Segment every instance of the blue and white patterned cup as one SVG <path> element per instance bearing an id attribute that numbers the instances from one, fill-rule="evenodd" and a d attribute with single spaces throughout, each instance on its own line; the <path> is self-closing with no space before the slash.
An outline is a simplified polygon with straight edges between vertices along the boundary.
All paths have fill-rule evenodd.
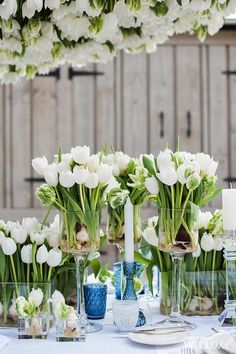
<path id="1" fill-rule="evenodd" d="M 98 283 L 89 283 L 84 285 L 85 310 L 88 319 L 103 319 L 105 316 L 106 311 L 107 293 L 107 286 L 106 284 Z"/>

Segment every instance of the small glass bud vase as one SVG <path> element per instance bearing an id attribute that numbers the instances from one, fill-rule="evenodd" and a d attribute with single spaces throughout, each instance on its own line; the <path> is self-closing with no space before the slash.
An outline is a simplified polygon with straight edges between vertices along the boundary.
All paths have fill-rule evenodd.
<path id="1" fill-rule="evenodd" d="M 57 320 L 56 323 L 56 341 L 59 342 L 84 342 L 86 338 L 86 322 L 87 324 L 86 317 L 85 317 L 81 315 L 78 315 L 77 319 L 69 320 Z"/>
<path id="2" fill-rule="evenodd" d="M 47 339 L 47 338 L 49 331 L 49 314 L 47 313 L 43 313 L 39 315 L 32 317 L 19 317 L 18 322 L 18 339 Z"/>

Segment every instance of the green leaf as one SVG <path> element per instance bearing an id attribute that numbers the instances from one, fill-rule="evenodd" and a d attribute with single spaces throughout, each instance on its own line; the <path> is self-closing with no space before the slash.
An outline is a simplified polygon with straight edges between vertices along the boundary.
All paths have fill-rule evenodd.
<path id="1" fill-rule="evenodd" d="M 5 277 L 6 264 L 6 260 L 5 257 L 6 257 L 2 250 L 2 248 L 0 248 L 0 271 L 1 281 L 5 281 L 6 280 Z"/>
<path id="2" fill-rule="evenodd" d="M 150 260 L 139 253 L 140 252 L 134 251 L 134 255 L 136 262 L 140 263 L 146 266 L 148 266 L 150 264 Z"/>
<path id="3" fill-rule="evenodd" d="M 90 264 L 91 268 L 92 268 L 95 278 L 97 278 L 97 276 L 98 276 L 101 269 L 101 264 L 99 260 L 97 259 L 95 259 L 91 261 Z"/>
<path id="4" fill-rule="evenodd" d="M 153 295 L 153 271 L 152 267 L 153 269 L 153 265 L 151 262 L 146 269 L 146 273 L 148 281 L 149 287 L 150 290 Z"/>
<path id="5" fill-rule="evenodd" d="M 199 202 L 199 205 L 200 207 L 203 206 L 208 203 L 214 199 L 221 193 L 222 189 L 221 187 L 217 188 L 216 188 L 213 193 L 212 193 L 208 195 Z"/>
<path id="6" fill-rule="evenodd" d="M 147 156 L 143 156 L 143 164 L 146 169 L 147 169 L 150 174 L 155 176 L 156 174 L 156 172 L 152 162 Z"/>

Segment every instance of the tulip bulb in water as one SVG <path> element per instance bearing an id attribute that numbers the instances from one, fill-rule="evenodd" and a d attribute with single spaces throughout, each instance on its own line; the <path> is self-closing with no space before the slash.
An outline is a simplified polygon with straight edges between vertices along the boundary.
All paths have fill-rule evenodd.
<path id="1" fill-rule="evenodd" d="M 89 241 L 89 236 L 87 232 L 85 227 L 82 227 L 80 231 L 76 234 L 76 238 L 78 242 L 79 241 L 82 243 L 84 243 Z"/>

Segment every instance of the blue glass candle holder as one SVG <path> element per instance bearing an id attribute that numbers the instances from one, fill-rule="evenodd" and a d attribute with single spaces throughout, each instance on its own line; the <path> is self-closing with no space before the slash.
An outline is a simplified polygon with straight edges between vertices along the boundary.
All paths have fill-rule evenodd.
<path id="1" fill-rule="evenodd" d="M 107 293 L 107 286 L 106 284 L 98 283 L 89 283 L 84 285 L 85 310 L 88 319 L 103 319 L 105 316 L 106 311 Z"/>
<path id="2" fill-rule="evenodd" d="M 122 283 L 123 273 L 122 264 L 121 262 L 117 262 L 113 264 L 114 280 L 115 293 L 115 297 L 117 300 L 121 300 L 122 298 Z"/>
<path id="3" fill-rule="evenodd" d="M 134 286 L 134 277 L 136 273 L 137 262 L 133 262 L 127 263 L 129 262 L 124 262 L 123 265 L 123 270 L 125 278 L 125 288 L 122 300 L 136 300 L 137 302 L 137 297 Z M 143 326 L 146 322 L 145 316 L 141 310 L 139 310 L 139 317 L 136 326 L 137 327 Z"/>

